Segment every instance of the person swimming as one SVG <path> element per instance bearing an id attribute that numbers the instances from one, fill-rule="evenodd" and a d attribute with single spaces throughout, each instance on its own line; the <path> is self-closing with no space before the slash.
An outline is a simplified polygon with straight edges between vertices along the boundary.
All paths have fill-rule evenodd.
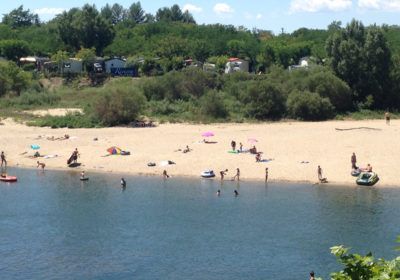
<path id="1" fill-rule="evenodd" d="M 236 196 L 240 195 L 239 194 L 237 190 L 234 190 L 234 195 Z"/>
<path id="2" fill-rule="evenodd" d="M 216 195 L 219 196 L 220 196 L 221 192 L 220 190 L 217 190 Z"/>

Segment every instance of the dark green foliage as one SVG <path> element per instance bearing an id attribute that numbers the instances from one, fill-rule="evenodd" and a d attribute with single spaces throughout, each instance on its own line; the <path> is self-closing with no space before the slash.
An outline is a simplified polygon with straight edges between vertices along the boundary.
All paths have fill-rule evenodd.
<path id="1" fill-rule="evenodd" d="M 201 118 L 204 119 L 224 119 L 228 116 L 228 112 L 224 103 L 224 98 L 223 93 L 215 91 L 216 90 L 211 90 L 207 92 L 200 98 L 200 108 Z"/>
<path id="2" fill-rule="evenodd" d="M 327 41 L 327 51 L 332 68 L 336 74 L 350 86 L 353 92 L 353 101 L 356 103 L 365 103 L 368 96 L 371 96 L 375 104 L 370 105 L 379 108 L 389 105 L 387 94 L 389 91 L 391 63 L 391 53 L 382 29 L 375 26 L 370 27 L 366 29 L 361 22 L 353 20 L 346 28 L 340 29 L 331 35 Z"/>
<path id="3" fill-rule="evenodd" d="M 284 114 L 285 110 L 285 101 L 280 87 L 268 81 L 253 81 L 248 84 L 246 91 L 241 93 L 240 99 L 242 103 L 245 108 L 246 112 L 249 117 L 261 120 L 272 119 L 277 119 L 281 118 Z"/>
<path id="4" fill-rule="evenodd" d="M 30 86 L 32 82 L 32 74 L 24 71 L 17 67 L 15 63 L 11 62 L 4 62 L 0 61 L 0 97 L 8 93 L 14 93 L 18 95 L 24 90 Z"/>
<path id="5" fill-rule="evenodd" d="M 328 98 L 323 98 L 317 93 L 306 91 L 302 92 L 298 91 L 293 91 L 289 96 L 287 102 L 287 112 L 288 116 L 297 119 L 309 121 L 324 120 L 328 119 L 333 117 L 334 113 L 334 109 L 331 103 Z"/>
<path id="6" fill-rule="evenodd" d="M 9 40 L 0 40 L 0 56 L 4 57 L 15 62 L 19 62 L 19 58 L 26 56 L 30 54 L 30 48 L 27 42 L 26 41 L 11 39 L 7 39 Z"/>
<path id="7" fill-rule="evenodd" d="M 73 50 L 77 50 L 81 47 L 89 48 L 94 47 L 99 55 L 101 54 L 103 49 L 112 42 L 115 34 L 113 29 L 109 21 L 102 17 L 95 7 L 87 4 L 81 9 L 74 8 L 57 16 L 55 20 L 61 40 Z"/>
<path id="8" fill-rule="evenodd" d="M 25 27 L 30 26 L 35 24 L 38 25 L 40 21 L 38 15 L 36 14 L 31 13 L 29 9 L 28 10 L 24 10 L 22 5 L 16 9 L 12 10 L 9 14 L 5 14 L 3 17 L 2 22 L 3 23 L 13 28 Z"/>
<path id="9" fill-rule="evenodd" d="M 318 71 L 309 75 L 304 81 L 305 89 L 310 90 L 308 91 L 319 93 L 320 97 L 327 97 L 335 108 L 337 112 L 342 112 L 346 111 L 351 110 L 353 106 L 351 96 L 351 91 L 348 85 L 344 82 L 328 71 Z"/>

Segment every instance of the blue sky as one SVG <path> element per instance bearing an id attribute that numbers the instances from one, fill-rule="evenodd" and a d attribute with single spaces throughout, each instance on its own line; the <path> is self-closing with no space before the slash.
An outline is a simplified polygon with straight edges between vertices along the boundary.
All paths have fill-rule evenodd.
<path id="1" fill-rule="evenodd" d="M 194 16 L 197 23 L 213 23 L 232 24 L 236 26 L 244 26 L 250 29 L 255 28 L 271 30 L 278 34 L 282 28 L 287 32 L 291 32 L 301 27 L 314 28 L 326 28 L 328 24 L 335 20 L 339 20 L 346 24 L 353 18 L 360 20 L 366 25 L 375 23 L 380 24 L 399 24 L 400 8 L 400 0 L 263 0 L 215 0 L 217 1 L 185 0 L 142 0 L 141 4 L 144 10 L 154 14 L 158 8 L 178 4 L 182 9 L 189 10 Z M 48 20 L 63 10 L 75 7 L 82 7 L 85 3 L 94 4 L 100 9 L 107 3 L 111 4 L 118 3 L 126 8 L 136 1 L 120 0 L 109 1 L 105 0 L 80 1 L 76 0 L 63 1 L 47 0 L 16 0 L 10 1 L 2 0 L 0 8 L 0 14 L 4 14 L 21 5 L 38 14 L 42 20 Z"/>

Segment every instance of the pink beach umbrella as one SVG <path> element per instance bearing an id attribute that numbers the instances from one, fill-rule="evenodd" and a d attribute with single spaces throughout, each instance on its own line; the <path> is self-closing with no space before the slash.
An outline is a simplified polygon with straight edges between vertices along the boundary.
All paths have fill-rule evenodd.
<path id="1" fill-rule="evenodd" d="M 258 142 L 258 140 L 254 138 L 248 138 L 248 142 L 254 144 Z"/>
<path id="2" fill-rule="evenodd" d="M 214 136 L 214 133 L 210 131 L 205 131 L 207 132 L 203 132 L 201 135 L 201 136 L 206 137 L 210 137 Z"/>

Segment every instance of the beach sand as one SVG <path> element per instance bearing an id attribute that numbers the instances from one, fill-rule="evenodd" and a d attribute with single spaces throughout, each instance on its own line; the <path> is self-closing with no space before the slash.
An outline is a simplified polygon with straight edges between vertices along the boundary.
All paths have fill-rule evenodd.
<path id="1" fill-rule="evenodd" d="M 389 127 L 383 120 L 308 122 L 280 122 L 257 124 L 222 124 L 202 125 L 180 124 L 161 124 L 153 128 L 130 128 L 126 127 L 91 129 L 56 129 L 25 126 L 8 119 L 2 121 L 0 139 L 0 149 L 5 151 L 9 166 L 29 167 L 36 168 L 36 160 L 44 162 L 47 169 L 72 169 L 67 167 L 66 161 L 75 148 L 79 149 L 81 166 L 73 169 L 79 171 L 86 170 L 89 177 L 91 171 L 155 175 L 160 176 L 165 168 L 171 176 L 191 176 L 198 177 L 204 169 L 213 169 L 218 176 L 220 170 L 228 169 L 227 181 L 234 176 L 236 167 L 241 168 L 241 180 L 264 180 L 265 168 L 269 167 L 269 181 L 317 182 L 317 165 L 322 167 L 324 176 L 332 183 L 355 185 L 355 177 L 350 176 L 351 168 L 350 158 L 353 151 L 357 156 L 357 165 L 364 166 L 370 163 L 381 178 L 377 185 L 397 186 L 399 182 L 399 173 L 398 161 L 400 157 L 400 146 L 397 141 L 400 130 L 400 121 L 394 120 Z M 249 137 L 259 140 L 254 144 L 268 162 L 255 162 L 255 156 L 248 153 L 232 154 L 227 152 L 231 149 L 230 141 L 235 140 L 238 148 L 241 141 L 246 149 L 253 145 L 247 141 Z M 106 156 L 109 146 L 117 146 L 132 153 L 128 156 Z M 39 152 L 43 155 L 59 155 L 54 158 L 29 158 L 35 153 L 29 146 L 33 144 L 41 145 Z M 213 144 L 202 143 L 201 132 L 212 131 L 215 135 L 207 140 L 217 142 Z M 59 137 L 69 134 L 71 139 L 51 141 L 45 138 L 50 136 Z M 174 165 L 160 166 L 161 161 L 173 160 Z M 177 150 L 184 149 L 187 144 L 193 150 L 187 154 Z M 147 162 L 155 162 L 157 167 L 148 167 Z M 335 129 L 361 128 L 362 129 L 342 130 Z"/>

